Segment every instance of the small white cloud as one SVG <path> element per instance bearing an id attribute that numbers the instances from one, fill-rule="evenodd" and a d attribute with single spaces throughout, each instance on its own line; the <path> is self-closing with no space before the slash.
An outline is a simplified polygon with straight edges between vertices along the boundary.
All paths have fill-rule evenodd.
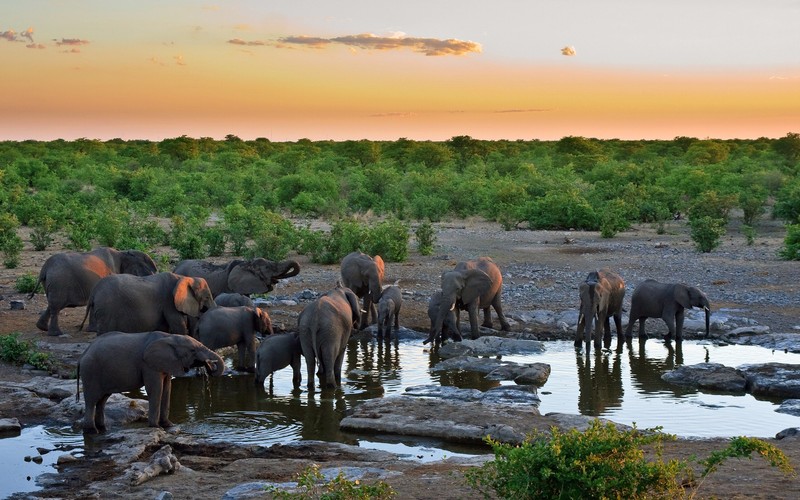
<path id="1" fill-rule="evenodd" d="M 561 49 L 561 54 L 565 56 L 572 56 L 576 55 L 575 47 L 571 46 L 566 46 Z"/>

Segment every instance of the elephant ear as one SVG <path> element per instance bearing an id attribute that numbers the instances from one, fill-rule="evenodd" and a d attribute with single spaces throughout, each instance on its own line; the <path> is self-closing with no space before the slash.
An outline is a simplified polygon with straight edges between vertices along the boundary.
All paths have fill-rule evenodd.
<path id="1" fill-rule="evenodd" d="M 174 304 L 177 310 L 189 316 L 196 317 L 200 316 L 200 304 L 195 295 L 194 285 L 195 279 L 188 277 L 181 277 L 177 282 L 174 288 L 173 293 Z"/>
<path id="2" fill-rule="evenodd" d="M 383 259 L 379 255 L 375 255 L 373 258 L 377 269 L 379 281 L 382 283 L 384 279 L 385 267 Z"/>
<path id="3" fill-rule="evenodd" d="M 257 261 L 245 261 L 233 267 L 228 276 L 228 287 L 232 290 L 242 294 L 265 293 L 271 291 L 272 287 L 269 279 L 265 281 L 262 277 Z M 265 259 L 256 259 L 263 261 Z"/>
<path id="4" fill-rule="evenodd" d="M 175 335 L 171 335 L 150 343 L 145 349 L 143 353 L 143 362 L 149 368 L 156 371 L 164 373 L 168 373 L 174 376 L 179 376 L 184 375 L 191 365 L 192 351 L 184 346 L 178 346 L 178 339 L 185 336 Z"/>
<path id="5" fill-rule="evenodd" d="M 358 302 L 358 298 L 352 290 L 348 289 L 344 289 L 345 297 L 349 304 L 352 312 L 352 316 L 353 324 L 356 325 L 360 324 L 361 318 L 361 310 L 360 306 Z"/>
<path id="6" fill-rule="evenodd" d="M 253 311 L 254 329 L 262 334 L 271 335 L 274 333 L 270 317 L 266 311 L 258 307 L 253 307 Z"/>
<path id="7" fill-rule="evenodd" d="M 476 269 L 471 269 L 464 272 L 465 276 L 465 285 L 461 293 L 461 299 L 464 304 L 468 304 L 479 298 L 484 293 L 492 286 L 492 279 L 483 271 Z"/>
<path id="8" fill-rule="evenodd" d="M 676 284 L 674 290 L 674 298 L 675 302 L 685 309 L 691 309 L 692 305 L 689 293 L 688 286 L 681 284 Z"/>

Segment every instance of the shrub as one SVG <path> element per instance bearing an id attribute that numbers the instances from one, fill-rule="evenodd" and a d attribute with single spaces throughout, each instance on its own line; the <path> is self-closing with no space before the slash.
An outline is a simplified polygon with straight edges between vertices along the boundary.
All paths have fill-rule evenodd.
<path id="1" fill-rule="evenodd" d="M 6 213 L 0 214 L 0 251 L 3 255 L 3 263 L 6 268 L 16 268 L 20 262 L 20 255 L 24 245 L 21 239 L 16 232 L 20 225 L 18 219 L 14 214 Z"/>
<path id="2" fill-rule="evenodd" d="M 225 233 L 218 227 L 213 227 L 211 228 L 207 228 L 203 235 L 204 241 L 207 247 L 207 252 L 209 256 L 221 256 L 225 250 Z"/>
<path id="3" fill-rule="evenodd" d="M 414 233 L 416 238 L 418 251 L 420 254 L 425 256 L 432 255 L 434 251 L 434 246 L 436 242 L 436 233 L 433 225 L 429 222 L 425 221 L 416 228 Z"/>
<path id="4" fill-rule="evenodd" d="M 246 250 L 246 254 L 250 257 L 261 257 L 271 260 L 276 261 L 285 259 L 291 249 L 296 246 L 298 238 L 297 232 L 292 222 L 279 214 L 258 207 L 254 212 L 252 221 L 254 246 Z"/>
<path id="5" fill-rule="evenodd" d="M 791 224 L 787 226 L 787 232 L 784 241 L 783 246 L 779 251 L 779 256 L 785 260 L 800 260 L 800 224 Z"/>
<path id="6" fill-rule="evenodd" d="M 714 218 L 706 215 L 698 218 L 690 218 L 689 223 L 691 230 L 691 238 L 695 243 L 698 250 L 704 253 L 708 253 L 719 246 L 721 237 L 725 234 L 725 220 L 720 218 Z"/>
<path id="7" fill-rule="evenodd" d="M 741 230 L 744 235 L 746 239 L 747 245 L 749 246 L 753 245 L 755 240 L 756 234 L 755 228 L 749 225 L 742 225 Z"/>
<path id="8" fill-rule="evenodd" d="M 320 471 L 319 466 L 315 464 L 308 467 L 297 475 L 297 490 L 292 492 L 281 490 L 273 486 L 267 487 L 267 491 L 276 499 L 291 500 L 317 499 L 342 500 L 388 499 L 395 496 L 395 492 L 387 483 L 380 481 L 373 485 L 363 484 L 358 480 L 349 481 L 341 471 L 335 478 L 323 484 L 324 477 Z"/>
<path id="9" fill-rule="evenodd" d="M 600 215 L 600 227 L 601 237 L 606 238 L 611 238 L 619 232 L 630 228 L 631 210 L 629 206 L 622 200 L 618 199 L 614 199 L 606 203 Z"/>
<path id="10" fill-rule="evenodd" d="M 234 255 L 241 256 L 245 254 L 247 240 L 249 233 L 249 215 L 247 210 L 240 202 L 226 206 L 223 210 L 223 217 L 222 228 L 228 241 L 232 244 L 232 250 Z"/>
<path id="11" fill-rule="evenodd" d="M 38 275 L 31 273 L 25 273 L 17 278 L 15 284 L 15 290 L 19 293 L 38 293 L 42 292 L 42 285 L 38 281 Z"/>
<path id="12" fill-rule="evenodd" d="M 56 221 L 50 216 L 45 215 L 37 217 L 32 222 L 32 231 L 30 237 L 31 243 L 36 251 L 44 251 L 53 242 L 53 235 L 57 227 Z"/>
<path id="13" fill-rule="evenodd" d="M 19 339 L 19 333 L 12 333 L 12 334 L 0 336 L 0 360 L 10 363 L 21 364 L 27 363 L 40 370 L 49 370 L 53 367 L 54 361 L 50 354 L 37 351 L 31 342 Z"/>
<path id="14" fill-rule="evenodd" d="M 409 229 L 408 225 L 396 219 L 389 219 L 389 220 L 381 222 L 369 229 L 367 235 L 365 252 L 372 256 L 379 255 L 387 262 L 402 262 L 406 260 L 408 256 L 408 251 Z"/>
<path id="15" fill-rule="evenodd" d="M 537 431 L 519 446 L 507 445 L 487 438 L 495 453 L 495 460 L 465 474 L 469 484 L 488 496 L 492 492 L 501 498 L 678 498 L 696 496 L 704 478 L 716 471 L 719 465 L 729 458 L 749 458 L 754 451 L 789 477 L 795 475 L 787 456 L 775 446 L 755 438 L 733 437 L 725 449 L 713 452 L 705 459 L 689 458 L 701 465 L 700 481 L 696 481 L 693 469 L 689 462 L 675 459 L 663 461 L 663 441 L 676 439 L 673 435 L 665 434 L 658 428 L 641 431 L 635 428 L 620 432 L 612 422 L 604 424 L 595 419 L 584 432 L 573 429 L 563 433 L 553 426 L 550 436 Z M 652 450 L 653 460 L 646 461 L 644 447 Z M 686 486 L 692 490 L 687 495 Z"/>
<path id="16" fill-rule="evenodd" d="M 183 260 L 188 259 L 201 259 L 207 256 L 203 238 L 202 235 L 204 231 L 201 221 L 196 220 L 188 221 L 179 215 L 172 218 L 172 230 L 170 236 L 170 244 L 178 253 L 179 259 Z"/>
<path id="17" fill-rule="evenodd" d="M 689 209 L 689 215 L 690 219 L 697 219 L 706 216 L 715 219 L 722 219 L 724 223 L 727 223 L 730 210 L 736 203 L 736 195 L 721 195 L 714 191 L 706 191 L 701 194 L 694 200 Z"/>
<path id="18" fill-rule="evenodd" d="M 81 251 L 87 251 L 91 249 L 94 232 L 91 225 L 91 221 L 87 220 L 81 220 L 68 223 L 65 228 L 68 241 L 67 246 L 70 250 Z"/>
<path id="19" fill-rule="evenodd" d="M 597 229 L 597 217 L 595 211 L 586 199 L 578 191 L 574 190 L 557 190 L 548 193 L 528 205 L 526 213 L 526 217 L 530 227 L 534 229 L 578 229 L 593 230 Z"/>

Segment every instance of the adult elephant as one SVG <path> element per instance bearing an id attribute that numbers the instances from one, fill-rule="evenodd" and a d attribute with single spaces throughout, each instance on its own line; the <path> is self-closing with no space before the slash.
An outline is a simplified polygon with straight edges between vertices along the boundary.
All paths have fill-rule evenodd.
<path id="1" fill-rule="evenodd" d="M 260 258 L 248 260 L 234 260 L 226 264 L 216 264 L 203 260 L 184 260 L 178 263 L 174 269 L 174 273 L 186 276 L 204 278 L 208 283 L 214 298 L 220 294 L 233 292 L 248 295 L 256 293 L 266 293 L 273 290 L 275 284 L 281 279 L 292 277 L 298 274 L 300 270 L 299 264 L 293 260 L 287 260 L 276 262 Z"/>
<path id="2" fill-rule="evenodd" d="M 454 310 L 456 314 L 456 324 L 458 324 L 461 309 L 466 309 L 469 315 L 472 338 L 478 338 L 479 334 L 478 325 L 478 309 L 483 309 L 484 319 L 482 327 L 493 328 L 490 312 L 491 306 L 495 309 L 503 331 L 510 331 L 510 326 L 503 314 L 501 301 L 502 289 L 502 276 L 499 268 L 490 257 L 481 257 L 475 260 L 458 263 L 453 270 L 443 273 L 441 280 L 441 300 L 435 322 L 429 336 L 423 343 L 428 343 L 441 335 L 442 327 L 450 312 Z"/>
<path id="3" fill-rule="evenodd" d="M 104 413 L 105 405 L 111 394 L 139 389 L 144 385 L 149 399 L 148 418 L 149 427 L 173 427 L 169 418 L 171 383 L 172 376 L 182 376 L 192 368 L 201 367 L 214 376 L 221 376 L 225 369 L 224 360 L 217 354 L 196 340 L 188 336 L 174 335 L 158 331 L 132 333 L 114 332 L 95 339 L 80 357 L 77 366 L 77 387 L 76 400 L 80 399 L 80 384 L 83 383 L 85 407 L 82 426 L 86 434 L 106 431 Z"/>
<path id="4" fill-rule="evenodd" d="M 363 315 L 361 319 L 359 329 L 363 329 L 378 320 L 376 304 L 380 301 L 384 276 L 384 262 L 379 255 L 372 257 L 361 252 L 355 251 L 344 257 L 341 263 L 341 269 L 342 285 L 351 290 L 363 301 Z"/>
<path id="5" fill-rule="evenodd" d="M 183 276 L 168 272 L 163 272 L 151 276 L 139 277 L 123 274 L 107 276 L 98 282 L 90 296 L 86 314 L 90 319 L 90 326 L 94 328 L 98 335 L 111 331 L 138 332 L 159 330 L 177 334 L 189 334 L 187 323 L 189 317 L 196 318 L 206 311 L 216 306 L 207 283 L 204 279 Z"/>
<path id="6" fill-rule="evenodd" d="M 47 331 L 50 336 L 63 335 L 58 323 L 58 315 L 63 308 L 83 306 L 87 304 L 92 289 L 104 277 L 115 274 L 129 274 L 137 276 L 146 276 L 155 274 L 157 270 L 156 264 L 148 254 L 135 250 L 122 251 L 108 247 L 101 247 L 88 252 L 69 252 L 54 254 L 46 260 L 39 273 L 38 282 L 42 284 L 47 298 L 48 305 L 35 324 L 40 330 Z"/>
<path id="7" fill-rule="evenodd" d="M 273 335 L 272 323 L 269 315 L 266 310 L 256 307 L 248 306 L 226 307 L 219 306 L 202 315 L 197 323 L 196 338 L 210 349 L 216 349 L 234 345 L 238 346 L 238 363 L 236 370 L 255 372 L 256 334 L 267 335 Z"/>
<path id="8" fill-rule="evenodd" d="M 710 304 L 705 293 L 695 287 L 680 283 L 662 283 L 652 279 L 648 279 L 638 285 L 632 295 L 629 322 L 626 329 L 626 338 L 631 338 L 633 325 L 638 319 L 639 323 L 639 336 L 640 340 L 648 339 L 645 329 L 645 319 L 650 318 L 661 318 L 666 324 L 668 332 L 664 340 L 672 340 L 681 341 L 685 313 L 685 309 L 690 309 L 694 307 L 702 307 L 705 312 L 705 335 L 709 335 Z"/>
<path id="9" fill-rule="evenodd" d="M 579 289 L 580 302 L 579 317 L 574 344 L 579 349 L 585 342 L 587 354 L 590 350 L 592 338 L 594 334 L 594 344 L 597 349 L 601 349 L 600 332 L 603 328 L 603 340 L 606 347 L 610 346 L 611 340 L 610 317 L 614 319 L 617 334 L 620 339 L 624 336 L 621 324 L 622 305 L 625 293 L 625 283 L 621 276 L 610 270 L 591 271 L 584 281 L 580 284 Z"/>
<path id="10" fill-rule="evenodd" d="M 306 306 L 298 317 L 298 331 L 302 352 L 305 357 L 308 377 L 307 386 L 310 393 L 315 389 L 314 369 L 319 365 L 317 372 L 322 389 L 334 389 L 341 386 L 341 371 L 347 344 L 354 326 L 359 323 L 361 316 L 357 295 L 349 288 L 337 287 Z"/>

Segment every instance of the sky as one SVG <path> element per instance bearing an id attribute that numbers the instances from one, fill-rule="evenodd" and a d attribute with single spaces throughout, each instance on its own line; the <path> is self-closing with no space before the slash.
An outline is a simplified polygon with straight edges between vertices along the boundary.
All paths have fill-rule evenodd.
<path id="1" fill-rule="evenodd" d="M 720 139 L 774 137 L 800 132 L 800 0 L 229 0 L 203 1 L 173 0 L 0 0 L 0 140 L 161 139 L 181 136 L 223 138 L 230 133 L 246 140 L 263 137 L 273 141 L 320 140 L 443 140 L 462 135 L 485 140 L 556 140 L 566 136 L 629 139 L 670 139 L 680 136 Z"/>

